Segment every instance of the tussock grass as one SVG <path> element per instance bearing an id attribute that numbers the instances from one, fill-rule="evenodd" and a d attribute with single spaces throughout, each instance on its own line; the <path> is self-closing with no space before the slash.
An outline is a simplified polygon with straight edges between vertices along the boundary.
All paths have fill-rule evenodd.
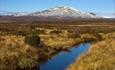
<path id="1" fill-rule="evenodd" d="M 16 70 L 16 68 L 20 68 L 24 69 L 22 68 L 27 68 L 35 66 L 38 61 L 37 62 L 38 58 L 38 50 L 34 47 L 32 47 L 24 42 L 24 37 L 22 36 L 8 35 L 4 36 L 0 36 L 0 40 L 1 38 L 0 43 L 0 70 L 5 70 L 7 69 L 12 70 Z"/>
<path id="2" fill-rule="evenodd" d="M 56 31 L 52 29 L 52 30 L 50 33 L 48 30 L 49 33 L 45 35 L 40 35 L 41 39 L 47 47 L 49 47 L 53 49 L 60 50 L 64 50 L 68 49 L 77 44 L 79 44 L 85 42 L 95 41 L 101 39 L 101 37 L 102 36 L 97 33 L 98 36 L 97 36 L 94 34 L 89 33 L 79 34 L 74 34 L 68 31 L 69 30 L 64 30 L 60 31 L 59 29 L 59 33 L 56 29 Z M 53 30 L 54 34 L 51 33 Z M 98 37 L 99 35 L 100 37 L 100 38 Z"/>
<path id="3" fill-rule="evenodd" d="M 68 49 L 68 47 L 70 47 L 75 44 L 75 40 L 71 38 L 63 37 L 48 37 L 50 38 L 45 38 L 44 41 L 45 44 L 51 48 L 59 50 L 57 49 Z"/>
<path id="4" fill-rule="evenodd" d="M 84 55 L 79 58 L 75 63 L 70 65 L 67 70 L 114 70 L 115 68 L 115 38 L 109 38 L 111 39 L 107 39 L 103 41 L 97 43 L 93 45 L 92 46 L 87 54 Z"/>
<path id="5" fill-rule="evenodd" d="M 41 21 L 21 22 L 15 21 L 17 22 L 10 22 L 5 21 L 5 23 L 0 22 L 0 70 L 8 69 L 13 70 L 13 69 L 16 70 L 17 67 L 23 69 L 29 69 L 33 67 L 34 66 L 39 64 L 39 61 L 46 59 L 52 55 L 50 54 L 53 54 L 57 52 L 59 50 L 63 50 L 71 48 L 74 45 L 85 42 L 100 40 L 112 37 L 113 38 L 115 38 L 115 37 L 114 33 L 109 33 L 107 32 L 111 32 L 115 31 L 115 29 L 114 22 L 106 22 L 105 23 L 93 21 L 89 22 L 91 21 L 86 22 L 86 21 L 80 22 L 82 21 L 76 22 L 75 20 L 73 24 L 72 20 L 71 22 L 62 22 L 58 21 L 48 22 Z M 37 47 L 33 47 L 33 45 L 30 46 L 29 44 L 25 43 L 25 36 L 32 32 L 38 33 L 36 34 L 39 35 L 42 43 L 44 44 L 42 48 L 40 46 L 39 49 Z M 105 29 L 105 26 L 103 27 L 104 24 L 108 24 L 109 23 L 110 26 L 107 25 Z M 98 23 L 98 26 L 90 26 L 92 25 L 93 24 L 97 25 Z M 92 24 L 89 26 L 89 25 L 87 27 L 87 24 Z M 82 25 L 83 26 L 78 26 L 78 25 Z M 85 24 L 83 23 L 85 22 Z M 67 24 L 64 24 L 65 23 Z M 70 26 L 71 25 L 73 26 Z"/>
<path id="6" fill-rule="evenodd" d="M 18 67 L 23 69 L 26 68 L 30 68 L 36 65 L 37 65 L 37 62 L 39 65 L 39 60 L 43 60 L 46 59 L 51 56 L 51 54 L 55 53 L 57 51 L 63 50 L 67 50 L 76 44 L 78 44 L 86 41 L 87 39 L 87 41 L 92 40 L 90 41 L 95 40 L 96 40 L 96 39 L 95 35 L 91 34 L 81 34 L 77 35 L 72 34 L 67 30 L 59 30 L 59 31 L 56 29 L 51 29 L 49 30 L 45 29 L 45 32 L 47 33 L 43 33 L 39 34 L 41 41 L 45 44 L 44 47 L 42 47 L 43 50 L 38 49 L 37 47 L 33 47 L 27 43 L 25 41 L 26 36 L 20 35 L 15 35 L 10 33 L 2 32 L 0 34 L 1 35 L 0 38 L 0 64 L 1 62 L 0 67 L 2 69 L 7 68 L 5 67 L 6 65 L 9 69 L 10 67 L 14 68 Z M 31 41 L 29 38 L 29 42 L 31 42 L 33 40 L 33 36 Z M 13 64 L 16 67 L 12 67 Z M 53 34 L 52 32 L 53 30 Z"/>

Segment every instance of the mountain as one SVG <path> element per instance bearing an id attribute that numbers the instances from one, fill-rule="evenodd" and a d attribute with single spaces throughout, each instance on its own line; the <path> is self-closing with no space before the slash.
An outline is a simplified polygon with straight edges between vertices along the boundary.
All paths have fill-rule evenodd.
<path id="1" fill-rule="evenodd" d="M 30 13 L 24 12 L 12 12 L 4 11 L 0 11 L 0 15 L 3 16 L 25 16 L 29 14 Z"/>
<path id="2" fill-rule="evenodd" d="M 43 17 L 49 17 L 62 18 L 69 18 L 67 17 L 72 18 L 100 18 L 100 16 L 98 16 L 94 13 L 90 12 L 82 12 L 79 10 L 71 7 L 65 6 L 59 6 L 61 7 L 56 7 L 41 11 L 33 12 L 29 14 L 29 13 L 15 12 L 3 12 L 2 15 L 13 16 L 30 16 Z"/>
<path id="3" fill-rule="evenodd" d="M 115 18 L 115 13 L 110 14 L 102 15 L 103 18 Z"/>
<path id="4" fill-rule="evenodd" d="M 41 11 L 35 12 L 31 14 L 28 15 L 32 16 L 36 16 L 49 17 L 69 17 L 82 18 L 95 18 L 99 17 L 95 14 L 90 12 L 82 12 L 78 10 L 71 7 L 63 6 L 59 7 L 51 8 L 50 9 Z"/>

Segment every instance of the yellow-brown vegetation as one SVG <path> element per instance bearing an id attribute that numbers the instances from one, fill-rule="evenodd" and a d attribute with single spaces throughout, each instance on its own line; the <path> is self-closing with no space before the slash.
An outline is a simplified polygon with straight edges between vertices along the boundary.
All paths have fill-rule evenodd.
<path id="1" fill-rule="evenodd" d="M 14 70 L 18 67 L 21 68 L 31 67 L 35 65 L 36 65 L 38 57 L 37 54 L 38 56 L 38 50 L 36 48 L 32 47 L 24 42 L 24 37 L 22 36 L 10 35 L 6 35 L 4 36 L 0 36 L 0 70 L 13 69 L 11 70 L 15 69 Z"/>
<path id="2" fill-rule="evenodd" d="M 4 22 L 0 22 L 0 70 L 16 70 L 17 68 L 20 69 L 28 69 L 28 70 L 36 65 L 38 66 L 38 65 L 41 60 L 48 59 L 49 56 L 50 58 L 52 53 L 53 54 L 60 51 L 57 50 L 63 50 L 68 49 L 72 47 L 77 44 L 85 42 L 90 42 L 94 41 L 101 40 L 112 37 L 113 38 L 115 38 L 115 33 L 110 33 L 115 31 L 115 29 L 114 22 L 109 22 L 103 21 L 105 22 L 99 21 L 71 21 L 67 22 L 57 21 L 45 21 L 47 22 L 41 21 L 24 21 L 18 22 L 20 21 L 10 22 L 6 21 Z M 39 42 L 42 43 L 42 47 L 38 48 L 37 47 L 33 47 L 33 45 L 30 45 L 25 42 L 25 38 L 29 33 L 33 33 L 32 32 L 38 33 L 36 34 L 39 35 L 41 41 Z M 95 25 L 100 24 L 97 26 Z M 107 26 L 102 26 L 105 25 Z M 104 44 L 106 44 L 105 42 Z"/>
<path id="3" fill-rule="evenodd" d="M 67 70 L 114 70 L 115 68 L 115 38 L 108 38 L 110 39 L 105 39 L 105 40 L 92 45 L 92 47 L 90 48 L 88 53 L 84 55 L 83 55 L 78 59 L 77 60 L 75 63 L 70 65 Z M 108 33 L 107 35 L 109 35 Z"/>

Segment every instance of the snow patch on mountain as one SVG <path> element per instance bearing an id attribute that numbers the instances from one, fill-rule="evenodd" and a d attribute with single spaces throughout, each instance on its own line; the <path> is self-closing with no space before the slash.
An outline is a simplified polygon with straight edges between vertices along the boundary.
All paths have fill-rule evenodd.
<path id="1" fill-rule="evenodd" d="M 95 15 L 89 12 L 81 12 L 81 11 L 71 7 L 65 6 L 60 6 L 62 7 L 58 7 L 50 8 L 50 9 L 37 12 L 32 13 L 32 14 L 29 15 L 34 16 L 44 16 L 45 17 L 54 16 L 57 17 L 55 16 L 62 17 L 74 17 L 87 18 L 94 18 L 98 17 L 95 13 Z"/>

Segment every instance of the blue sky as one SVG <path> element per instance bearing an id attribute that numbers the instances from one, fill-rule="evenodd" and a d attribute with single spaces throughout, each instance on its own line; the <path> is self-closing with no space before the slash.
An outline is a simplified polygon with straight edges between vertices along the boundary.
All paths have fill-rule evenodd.
<path id="1" fill-rule="evenodd" d="M 18 12 L 30 12 L 42 10 L 50 8 L 57 6 L 69 6 L 73 7 L 82 11 L 88 11 L 100 14 L 106 14 L 115 13 L 115 0 L 0 0 L 0 10 L 3 11 Z"/>

